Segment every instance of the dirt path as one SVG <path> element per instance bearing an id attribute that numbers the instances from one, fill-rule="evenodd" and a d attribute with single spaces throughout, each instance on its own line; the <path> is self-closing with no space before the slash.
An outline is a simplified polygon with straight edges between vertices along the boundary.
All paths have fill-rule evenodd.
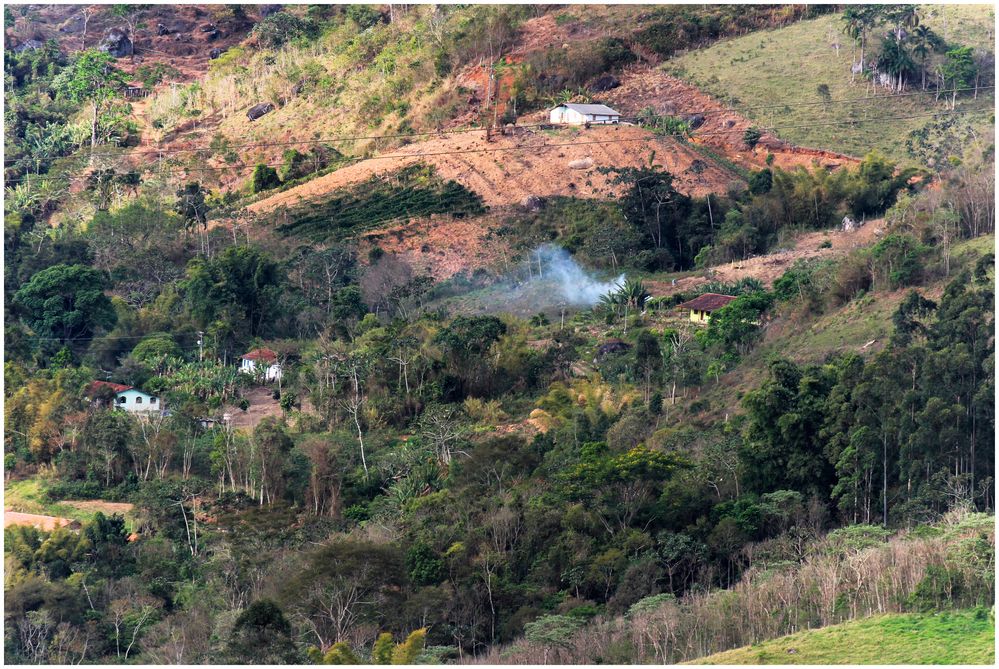
<path id="1" fill-rule="evenodd" d="M 64 500 L 59 503 L 64 504 L 83 511 L 92 512 L 101 512 L 107 515 L 119 514 L 123 515 L 131 512 L 134 507 L 134 504 L 123 502 L 111 502 L 100 500 Z"/>
<path id="2" fill-rule="evenodd" d="M 683 277 L 675 282 L 653 281 L 645 282 L 653 296 L 664 296 L 687 291 L 709 282 L 719 281 L 731 284 L 745 278 L 755 278 L 768 287 L 798 260 L 817 258 L 833 258 L 841 256 L 854 249 L 869 246 L 877 239 L 878 232 L 883 228 L 883 219 L 870 220 L 861 228 L 851 232 L 835 231 L 816 231 L 803 234 L 794 239 L 792 248 L 745 260 L 728 263 L 708 268 L 703 275 Z M 823 247 L 826 241 L 830 246 Z"/>
<path id="3" fill-rule="evenodd" d="M 4 527 L 15 525 L 31 525 L 45 531 L 50 531 L 59 527 L 71 525 L 77 521 L 71 519 L 51 516 L 32 514 L 18 512 L 4 509 Z"/>

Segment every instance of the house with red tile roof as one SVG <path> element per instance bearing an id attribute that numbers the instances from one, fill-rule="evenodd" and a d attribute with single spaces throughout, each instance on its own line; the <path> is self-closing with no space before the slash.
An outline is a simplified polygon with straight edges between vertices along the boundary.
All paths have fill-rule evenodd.
<path id="1" fill-rule="evenodd" d="M 163 412 L 163 404 L 159 397 L 140 390 L 132 386 L 105 381 L 96 380 L 89 384 L 84 392 L 85 396 L 96 402 L 107 401 L 112 407 L 136 414 L 147 415 Z"/>
<path id="2" fill-rule="evenodd" d="M 681 304 L 677 308 L 681 310 L 689 310 L 690 314 L 690 320 L 695 323 L 704 324 L 710 320 L 710 316 L 712 312 L 716 311 L 736 299 L 734 296 L 712 293 L 704 293 L 696 298 Z"/>
<path id="3" fill-rule="evenodd" d="M 268 348 L 257 348 L 242 356 L 240 371 L 249 374 L 256 376 L 262 375 L 265 381 L 274 381 L 280 379 L 282 375 L 282 368 L 276 352 Z"/>

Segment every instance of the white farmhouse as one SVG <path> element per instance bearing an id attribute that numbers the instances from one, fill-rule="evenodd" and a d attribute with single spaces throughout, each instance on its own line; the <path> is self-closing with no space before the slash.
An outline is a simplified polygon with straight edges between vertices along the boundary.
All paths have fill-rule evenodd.
<path id="1" fill-rule="evenodd" d="M 597 124 L 617 124 L 620 120 L 620 113 L 613 109 L 601 104 L 582 104 L 566 103 L 557 106 L 550 111 L 550 122 L 553 124 L 570 125 Z"/>
<path id="2" fill-rule="evenodd" d="M 163 413 L 163 406 L 160 398 L 130 386 L 104 381 L 94 381 L 88 388 L 87 395 L 99 400 L 100 396 L 114 394 L 114 398 L 111 404 L 116 408 L 135 414 L 142 414 L 146 415 Z"/>
<path id="3" fill-rule="evenodd" d="M 242 357 L 240 369 L 241 372 L 253 375 L 263 375 L 264 380 L 269 382 L 277 380 L 282 377 L 282 368 L 278 360 L 277 353 L 270 349 L 266 348 L 259 348 L 249 352 Z"/>

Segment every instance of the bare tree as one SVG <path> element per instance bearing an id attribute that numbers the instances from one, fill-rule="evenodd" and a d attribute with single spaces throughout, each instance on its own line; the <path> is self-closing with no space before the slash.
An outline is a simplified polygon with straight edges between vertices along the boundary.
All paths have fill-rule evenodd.
<path id="1" fill-rule="evenodd" d="M 432 448 L 440 464 L 446 467 L 450 465 L 454 452 L 468 454 L 456 448 L 467 434 L 467 429 L 461 422 L 459 418 L 459 410 L 449 405 L 431 405 L 422 414 L 419 421 L 419 431 L 421 436 Z"/>
<path id="2" fill-rule="evenodd" d="M 83 22 L 83 27 L 81 51 L 86 49 L 86 42 L 89 22 L 97 10 L 92 6 L 88 5 L 84 5 L 81 9 L 80 12 Z"/>

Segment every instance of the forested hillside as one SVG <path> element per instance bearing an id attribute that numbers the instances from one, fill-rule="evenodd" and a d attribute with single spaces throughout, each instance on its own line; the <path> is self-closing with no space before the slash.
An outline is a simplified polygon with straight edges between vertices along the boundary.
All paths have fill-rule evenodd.
<path id="1" fill-rule="evenodd" d="M 920 6 L 535 6 L 421 5 L 41 6 L 5 6 L 5 653 L 18 663 L 410 663 L 681 662 L 843 622 L 864 640 L 883 629 L 907 649 L 917 641 L 891 619 L 923 625 L 932 644 L 943 611 L 981 648 L 982 617 L 994 596 L 994 234 L 993 57 L 978 8 L 943 28 L 940 14 Z M 759 44 L 799 44 L 818 27 L 833 32 L 845 53 L 820 100 L 864 95 L 871 114 L 845 116 L 787 93 L 787 113 L 843 134 L 835 143 L 766 120 L 749 93 L 775 97 L 772 74 L 717 57 Z M 546 110 L 562 102 L 614 104 L 623 118 L 613 127 L 554 126 Z M 916 105 L 929 116 L 904 127 L 886 119 Z M 939 118 L 966 114 L 977 121 L 937 132 Z M 747 92 L 724 96 L 716 86 L 737 79 Z M 915 647 L 897 661 L 943 657 Z M 905 131 L 907 151 L 883 138 Z M 719 81 L 703 80 L 702 63 L 711 63 Z M 847 49 L 866 54 L 852 73 Z M 990 661 L 954 651 L 954 661 Z"/>

